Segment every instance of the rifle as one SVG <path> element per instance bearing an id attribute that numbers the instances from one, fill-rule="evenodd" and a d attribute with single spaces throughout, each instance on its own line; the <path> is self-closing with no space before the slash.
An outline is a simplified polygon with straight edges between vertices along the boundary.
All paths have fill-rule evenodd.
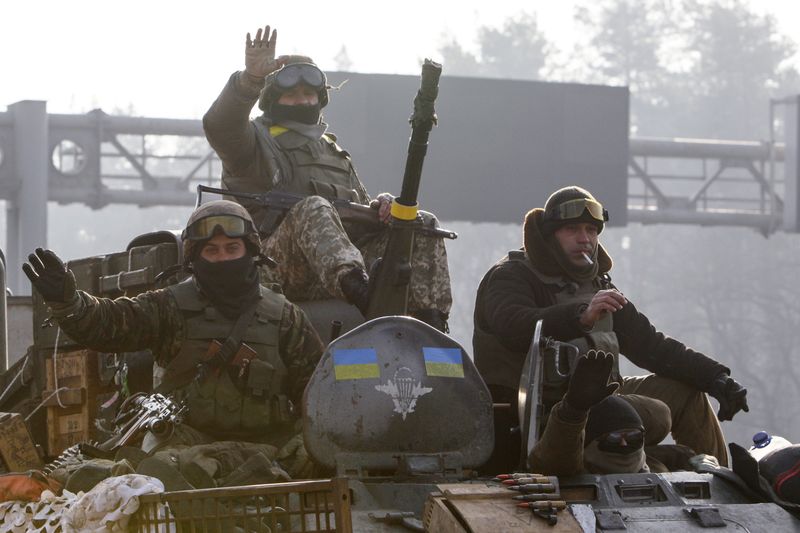
<path id="1" fill-rule="evenodd" d="M 278 225 L 283 216 L 296 204 L 307 197 L 299 194 L 273 190 L 261 193 L 235 191 L 203 185 L 198 185 L 196 207 L 200 206 L 203 193 L 219 194 L 243 199 L 250 200 L 267 209 L 268 215 L 265 221 L 258 229 L 260 234 L 264 236 L 271 234 Z M 374 231 L 383 231 L 387 226 L 378 219 L 378 211 L 368 206 L 342 199 L 328 199 L 337 211 L 342 222 L 358 224 Z M 422 224 L 416 229 L 421 233 L 440 238 L 456 239 L 458 233 L 427 224 Z M 388 227 L 392 225 L 391 221 Z"/>
<path id="2" fill-rule="evenodd" d="M 366 315 L 367 320 L 382 316 L 407 314 L 409 284 L 413 251 L 414 234 L 421 229 L 417 200 L 423 164 L 427 151 L 429 133 L 437 122 L 434 105 L 438 92 L 438 83 L 442 66 L 426 58 L 422 68 L 421 85 L 414 100 L 414 109 L 409 121 L 412 131 L 408 146 L 408 152 L 400 196 L 392 200 L 391 213 L 392 221 L 387 245 L 381 260 L 374 272 L 370 273 L 370 283 L 374 288 L 371 292 Z"/>

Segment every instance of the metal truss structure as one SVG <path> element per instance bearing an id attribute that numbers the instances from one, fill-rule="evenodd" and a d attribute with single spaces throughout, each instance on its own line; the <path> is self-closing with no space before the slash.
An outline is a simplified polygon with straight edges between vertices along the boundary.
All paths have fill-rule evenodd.
<path id="1" fill-rule="evenodd" d="M 7 202 L 7 257 L 10 264 L 18 263 L 24 252 L 46 242 L 47 227 L 46 202 L 81 203 L 95 209 L 111 204 L 132 204 L 142 206 L 193 204 L 197 183 L 216 185 L 222 166 L 205 140 L 201 121 L 111 116 L 98 109 L 83 115 L 47 114 L 45 101 L 22 101 L 9 106 L 9 112 L 0 113 L 0 198 Z M 800 97 L 772 103 L 786 109 L 783 125 L 785 142 L 738 142 L 717 140 L 630 138 L 628 160 L 628 221 L 645 223 L 671 223 L 752 227 L 766 235 L 778 230 L 800 231 L 798 171 L 798 121 Z M 27 217 L 23 225 L 21 213 L 37 213 L 41 216 Z"/>
<path id="2" fill-rule="evenodd" d="M 628 222 L 671 223 L 702 225 L 753 227 L 767 235 L 781 228 L 784 208 L 783 194 L 785 182 L 783 171 L 785 147 L 782 143 L 739 142 L 697 139 L 674 139 L 630 138 L 629 143 L 629 166 Z"/>

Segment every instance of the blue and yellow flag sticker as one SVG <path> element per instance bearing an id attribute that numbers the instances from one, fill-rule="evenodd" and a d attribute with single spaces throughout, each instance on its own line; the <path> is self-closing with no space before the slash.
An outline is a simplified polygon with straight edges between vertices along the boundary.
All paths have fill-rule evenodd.
<path id="1" fill-rule="evenodd" d="M 426 372 L 428 376 L 464 378 L 464 372 L 462 358 L 462 350 L 458 348 L 423 347 L 423 353 L 425 362 Z"/>
<path id="2" fill-rule="evenodd" d="M 344 380 L 357 379 L 376 378 L 380 378 L 380 372 L 377 360 L 377 355 L 375 350 L 370 348 L 362 349 L 338 349 L 333 351 L 333 357 L 335 376 L 335 380 Z"/>

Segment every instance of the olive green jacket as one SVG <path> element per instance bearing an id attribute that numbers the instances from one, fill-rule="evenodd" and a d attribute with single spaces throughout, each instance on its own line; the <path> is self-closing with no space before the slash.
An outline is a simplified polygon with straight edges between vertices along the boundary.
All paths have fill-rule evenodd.
<path id="1" fill-rule="evenodd" d="M 585 473 L 583 461 L 584 437 L 584 431 L 587 421 L 588 415 L 578 422 L 565 421 L 560 415 L 563 402 L 558 402 L 551 411 L 545 429 L 530 455 L 529 462 L 532 471 L 545 475 L 566 476 L 571 476 Z"/>
<path id="2" fill-rule="evenodd" d="M 317 195 L 368 204 L 370 199 L 353 166 L 348 153 L 337 145 L 333 134 L 325 133 L 316 139 L 286 127 L 274 126 L 265 114 L 250 121 L 250 113 L 258 98 L 262 83 L 254 81 L 243 72 L 236 72 L 230 78 L 218 97 L 203 117 L 203 125 L 208 140 L 222 161 L 223 183 L 227 189 L 246 192 L 262 192 L 277 190 L 304 195 Z M 249 201 L 237 199 L 251 214 L 259 227 L 264 217 L 263 209 Z M 324 131 L 325 124 L 314 126 L 296 125 L 307 130 Z"/>

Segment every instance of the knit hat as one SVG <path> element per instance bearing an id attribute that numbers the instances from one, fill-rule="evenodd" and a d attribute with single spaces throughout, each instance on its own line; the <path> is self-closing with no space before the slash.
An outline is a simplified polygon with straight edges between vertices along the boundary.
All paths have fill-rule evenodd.
<path id="1" fill-rule="evenodd" d="M 637 412 L 630 403 L 618 396 L 610 396 L 590 409 L 585 430 L 585 445 L 589 444 L 597 438 L 608 433 L 625 429 L 644 429 L 642 421 Z"/>

